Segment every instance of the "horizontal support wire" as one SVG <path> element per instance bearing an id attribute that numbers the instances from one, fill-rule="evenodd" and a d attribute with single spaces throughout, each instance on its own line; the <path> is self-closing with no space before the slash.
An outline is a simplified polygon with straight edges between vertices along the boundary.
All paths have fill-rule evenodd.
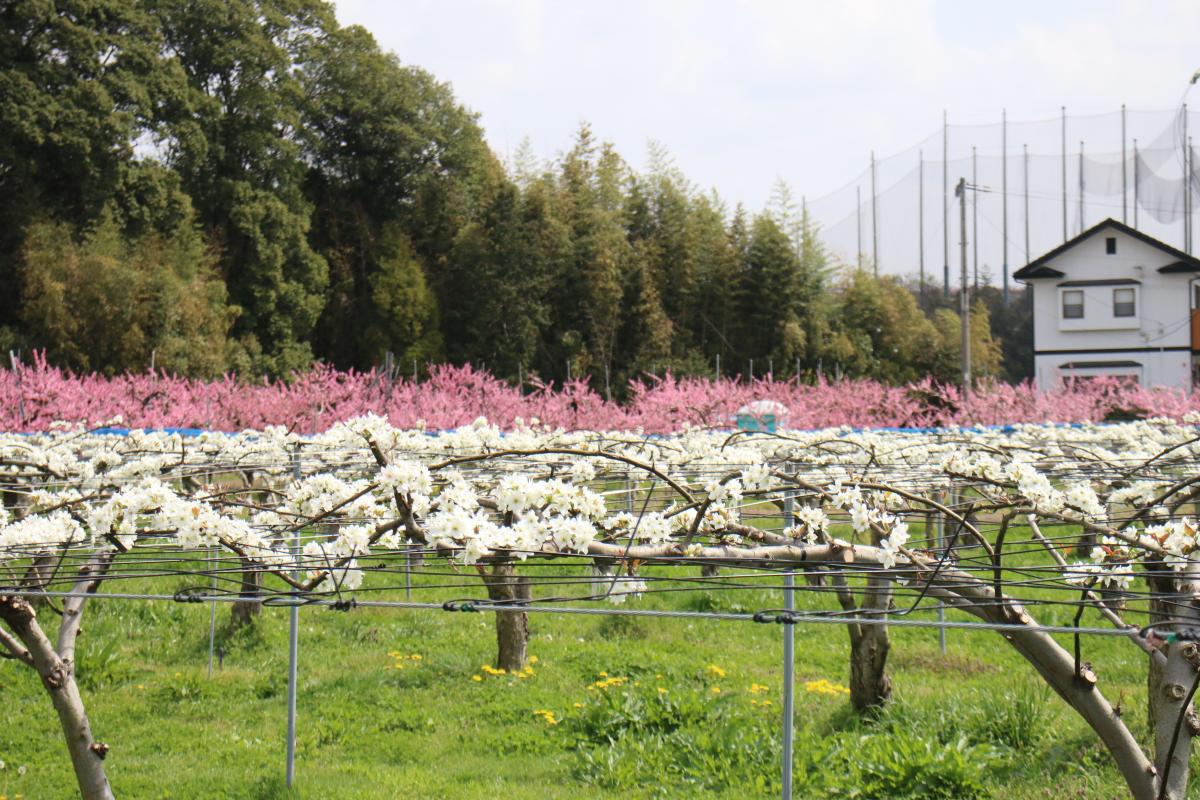
<path id="1" fill-rule="evenodd" d="M 768 609 L 755 612 L 712 612 L 675 610 L 595 608 L 494 603 L 482 600 L 449 601 L 442 603 L 409 601 L 308 599 L 292 595 L 277 595 L 259 598 L 244 595 L 108 593 L 63 592 L 3 589 L 3 594 L 8 596 L 103 599 L 133 601 L 166 601 L 184 603 L 230 602 L 257 602 L 266 607 L 322 607 L 338 610 L 361 608 L 436 610 L 461 613 L 500 612 L 518 612 L 606 616 L 701 619 L 786 624 L 832 624 L 885 625 L 890 627 L 945 628 L 1010 632 L 1032 632 L 1127 637 L 1138 631 L 1136 627 L 1106 628 L 928 620 L 857 616 L 835 617 Z M 948 610 L 959 610 L 954 606 L 948 606 Z"/>

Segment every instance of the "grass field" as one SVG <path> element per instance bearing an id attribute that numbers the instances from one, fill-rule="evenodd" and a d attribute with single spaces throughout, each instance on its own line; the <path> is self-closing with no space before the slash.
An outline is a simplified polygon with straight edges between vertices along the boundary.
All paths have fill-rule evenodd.
<path id="1" fill-rule="evenodd" d="M 118 798 L 446 798 L 768 797 L 779 795 L 781 626 L 732 621 L 531 615 L 531 668 L 522 676 L 490 674 L 495 645 L 491 614 L 358 608 L 345 613 L 314 608 L 301 610 L 298 755 L 294 790 L 284 788 L 287 611 L 268 607 L 253 627 L 229 634 L 227 605 L 217 607 L 222 665 L 208 678 L 208 605 L 96 600 L 89 606 L 80 647 L 80 681 L 97 737 L 110 745 L 108 772 Z M 797 714 L 796 797 L 881 797 L 1120 798 L 1125 786 L 1091 733 L 996 633 L 951 631 L 947 656 L 939 652 L 935 629 L 893 629 L 891 667 L 897 703 L 878 720 L 860 722 L 848 710 L 848 639 L 842 626 L 796 627 Z M 31 670 L 0 661 L 0 798 L 65 798 L 75 795 L 73 777 L 53 711 Z M 1144 737 L 1144 656 L 1123 640 L 1085 639 L 1085 651 L 1110 699 L 1120 702 L 1138 737 Z M 644 597 L 623 607 L 750 611 L 782 605 L 778 589 L 719 592 L 693 590 Z M 173 592 L 190 584 L 183 576 L 123 582 L 118 589 Z M 1068 609 L 1034 609 L 1043 623 L 1070 624 Z M 420 599 L 455 597 L 449 590 L 420 590 L 437 575 L 417 578 Z M 801 608 L 829 607 L 829 598 L 800 594 Z"/>

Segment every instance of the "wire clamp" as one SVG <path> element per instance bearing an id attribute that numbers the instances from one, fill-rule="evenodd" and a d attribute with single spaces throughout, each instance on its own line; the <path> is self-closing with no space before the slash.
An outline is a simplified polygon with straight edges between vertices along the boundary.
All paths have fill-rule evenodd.
<path id="1" fill-rule="evenodd" d="M 203 594 L 205 590 L 203 587 L 188 587 L 175 592 L 173 598 L 175 602 L 184 603 L 203 603 Z"/>
<path id="2" fill-rule="evenodd" d="M 473 602 L 467 601 L 445 601 L 442 605 L 443 610 L 453 612 L 457 611 L 466 613 L 477 612 L 478 610 Z"/>

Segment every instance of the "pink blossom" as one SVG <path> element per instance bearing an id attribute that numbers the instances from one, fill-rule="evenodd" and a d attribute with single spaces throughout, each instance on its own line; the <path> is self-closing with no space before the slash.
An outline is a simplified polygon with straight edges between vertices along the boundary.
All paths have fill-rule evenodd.
<path id="1" fill-rule="evenodd" d="M 120 414 L 126 426 L 152 428 L 199 428 L 232 431 L 278 424 L 303 433 L 321 430 L 342 419 L 371 412 L 387 416 L 393 425 L 408 427 L 423 423 L 428 430 L 455 428 L 482 416 L 506 430 L 515 427 L 519 418 L 553 428 L 606 430 L 642 428 L 646 433 L 669 433 L 687 426 L 731 428 L 736 409 L 755 400 L 775 400 L 790 409 L 785 424 L 791 428 L 993 425 L 1020 422 L 1097 422 L 1118 414 L 1179 418 L 1200 409 L 1200 400 L 1184 391 L 1145 388 L 1103 379 L 1051 393 L 1039 393 L 1029 384 L 981 383 L 965 402 L 959 387 L 939 385 L 928 379 L 908 386 L 893 386 L 870 380 L 800 382 L 794 381 L 650 377 L 630 383 L 627 403 L 608 403 L 582 379 L 561 386 L 539 385 L 524 392 L 472 366 L 434 365 L 425 380 L 397 379 L 389 382 L 381 372 L 340 371 L 321 364 L 286 381 L 249 382 L 230 375 L 209 382 L 162 373 L 125 374 L 116 376 L 76 375 L 49 365 L 42 354 L 35 354 L 32 364 L 0 372 L 0 431 L 44 431 L 55 419 L 97 424 Z"/>

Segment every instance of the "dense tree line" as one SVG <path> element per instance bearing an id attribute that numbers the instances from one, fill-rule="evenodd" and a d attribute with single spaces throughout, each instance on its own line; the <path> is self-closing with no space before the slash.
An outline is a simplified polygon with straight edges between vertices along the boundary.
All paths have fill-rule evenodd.
<path id="1" fill-rule="evenodd" d="M 79 370 L 142 370 L 151 364 L 190 375 L 288 373 L 321 359 L 341 367 L 370 367 L 392 352 L 399 363 L 475 362 L 502 376 L 554 380 L 584 375 L 615 389 L 642 371 L 743 374 L 872 376 L 894 381 L 957 375 L 958 316 L 938 294 L 841 268 L 826 255 L 814 224 L 781 183 L 768 209 L 756 214 L 693 188 L 661 147 L 652 146 L 647 170 L 635 170 L 584 123 L 560 159 L 540 163 L 525 145 L 506 166 L 490 152 L 476 116 L 457 102 L 447 84 L 381 50 L 366 30 L 338 25 L 331 6 L 318 0 L 16 0 L 0 5 L 0 284 L 0 347 L 45 348 L 53 362 Z M 976 372 L 1012 379 L 1027 371 L 1019 340 L 1001 347 L 988 318 L 1001 318 L 997 332 L 1022 331 L 1023 303 L 1001 304 L 984 292 L 972 325 Z"/>

